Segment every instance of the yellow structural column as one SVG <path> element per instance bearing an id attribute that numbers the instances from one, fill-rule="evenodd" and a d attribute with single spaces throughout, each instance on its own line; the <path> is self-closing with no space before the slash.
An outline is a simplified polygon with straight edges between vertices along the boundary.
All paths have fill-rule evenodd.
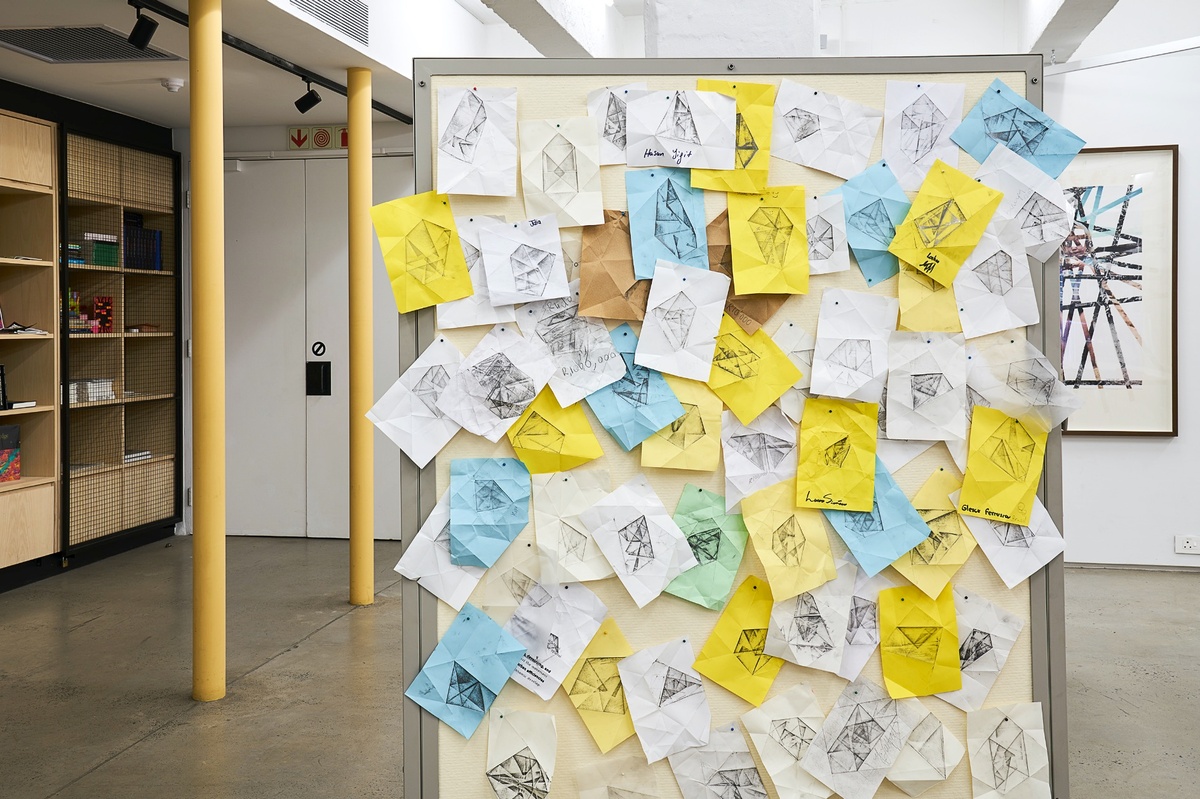
<path id="1" fill-rule="evenodd" d="M 350 603 L 354 605 L 372 605 L 374 593 L 374 491 L 373 426 L 366 416 L 374 401 L 373 378 L 372 233 L 370 210 L 372 202 L 372 108 L 371 71 L 364 68 L 350 68 L 348 72 L 348 204 L 349 262 L 350 432 Z"/>
<path id="2" fill-rule="evenodd" d="M 193 556 L 193 698 L 202 702 L 222 699 L 226 692 L 226 488 L 223 125 L 222 0 L 189 0 L 190 23 L 189 38 L 191 153 L 191 243 L 193 364 L 193 453 L 194 523 Z"/>

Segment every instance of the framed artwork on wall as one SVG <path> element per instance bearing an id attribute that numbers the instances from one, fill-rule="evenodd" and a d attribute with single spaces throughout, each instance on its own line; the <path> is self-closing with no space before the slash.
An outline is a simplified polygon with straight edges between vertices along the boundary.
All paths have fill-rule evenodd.
<path id="1" fill-rule="evenodd" d="M 1065 433 L 1085 435 L 1177 436 L 1178 432 L 1177 395 L 1177 250 L 1178 145 L 1085 149 L 1059 178 L 1074 216 L 1071 232 L 1060 248 L 1060 319 L 1063 382 L 1085 396 L 1084 406 L 1070 418 Z"/>

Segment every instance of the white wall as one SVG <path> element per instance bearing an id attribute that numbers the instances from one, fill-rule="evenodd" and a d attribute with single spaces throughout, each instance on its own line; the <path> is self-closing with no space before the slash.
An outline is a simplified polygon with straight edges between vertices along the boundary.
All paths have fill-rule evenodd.
<path id="1" fill-rule="evenodd" d="M 1200 557 L 1173 554 L 1173 536 L 1180 534 L 1200 534 L 1200 524 L 1188 505 L 1200 475 L 1200 404 L 1194 400 L 1200 390 L 1200 371 L 1192 344 L 1200 335 L 1200 319 L 1190 313 L 1188 299 L 1200 286 L 1195 270 L 1200 269 L 1200 232 L 1193 223 L 1200 211 L 1197 193 L 1200 178 L 1200 98 L 1200 51 L 1047 77 L 1045 110 L 1094 146 L 1178 144 L 1180 148 L 1178 327 L 1179 357 L 1180 436 L 1174 439 L 1079 437 L 1064 437 L 1064 494 L 1067 558 L 1070 562 L 1200 567 Z M 1123 48 L 1117 35 L 1101 45 L 1103 53 Z"/>
<path id="2" fill-rule="evenodd" d="M 1200 36 L 1200 4 L 1194 0 L 1121 0 L 1098 25 L 1073 55 L 1071 61 L 1085 59 Z"/>
<path id="3" fill-rule="evenodd" d="M 1022 0 L 905 0 L 901 2 L 881 2 L 877 0 L 843 0 L 834 3 L 827 0 L 821 7 L 819 32 L 828 35 L 828 45 L 823 54 L 833 56 L 877 56 L 1002 53 L 1018 52 Z"/>

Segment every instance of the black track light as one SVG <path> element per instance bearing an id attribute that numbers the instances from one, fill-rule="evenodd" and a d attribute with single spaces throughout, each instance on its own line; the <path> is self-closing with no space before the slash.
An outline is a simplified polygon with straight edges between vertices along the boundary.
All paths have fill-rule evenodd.
<path id="1" fill-rule="evenodd" d="M 149 45 L 159 25 L 158 21 L 152 18 L 142 15 L 140 7 L 137 11 L 137 19 L 128 37 L 128 42 L 133 46 L 141 50 L 145 50 Z"/>
<path id="2" fill-rule="evenodd" d="M 321 102 L 322 99 L 319 93 L 311 87 L 311 83 L 305 82 L 308 88 L 307 92 L 295 101 L 295 107 L 301 114 L 305 114 Z"/>

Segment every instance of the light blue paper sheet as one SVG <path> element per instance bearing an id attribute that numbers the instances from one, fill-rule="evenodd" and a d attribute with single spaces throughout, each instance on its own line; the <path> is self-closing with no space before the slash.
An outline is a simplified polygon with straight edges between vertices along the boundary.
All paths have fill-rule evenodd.
<path id="1" fill-rule="evenodd" d="M 528 523 L 531 480 L 526 466 L 514 456 L 510 458 L 456 459 L 451 461 L 450 486 L 450 547 L 451 563 L 462 566 L 491 567 Z"/>
<path id="2" fill-rule="evenodd" d="M 968 113 L 950 138 L 979 162 L 983 162 L 999 142 L 1027 160 L 1052 177 L 1057 178 L 1085 145 L 1084 140 L 1063 126 L 1015 92 L 997 78 L 983 94 L 980 100 Z"/>
<path id="3" fill-rule="evenodd" d="M 823 511 L 868 577 L 874 576 L 929 536 L 932 532 L 877 456 L 876 463 L 873 509 L 869 513 L 831 510 Z"/>
<path id="4" fill-rule="evenodd" d="M 656 167 L 648 170 L 629 170 L 625 175 L 635 276 L 639 279 L 652 279 L 658 259 L 709 270 L 703 190 L 691 188 L 689 170 Z"/>
<path id="5" fill-rule="evenodd" d="M 621 380 L 599 389 L 586 398 L 587 403 L 600 422 L 624 450 L 628 451 L 684 414 L 684 410 L 660 372 L 633 363 L 638 340 L 629 324 L 622 324 L 611 332 L 612 340 L 627 369 Z"/>
<path id="6" fill-rule="evenodd" d="M 899 270 L 899 260 L 887 250 L 895 234 L 895 227 L 905 219 L 911 204 L 890 168 L 881 160 L 828 193 L 842 195 L 846 219 L 847 240 L 867 284 L 872 286 L 897 274 Z"/>
<path id="7" fill-rule="evenodd" d="M 526 648 L 481 610 L 468 602 L 452 623 L 408 689 L 405 695 L 465 737 L 470 739 L 488 710 L 526 652 Z"/>

